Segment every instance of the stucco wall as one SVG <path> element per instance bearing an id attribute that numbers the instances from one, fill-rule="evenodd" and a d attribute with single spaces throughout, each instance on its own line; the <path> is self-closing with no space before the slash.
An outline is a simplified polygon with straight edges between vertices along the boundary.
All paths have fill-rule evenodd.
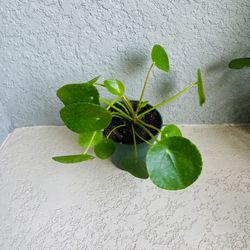
<path id="1" fill-rule="evenodd" d="M 132 98 L 138 97 L 139 90 L 150 62 L 150 49 L 154 43 L 160 43 L 167 49 L 171 62 L 171 72 L 167 75 L 160 73 L 156 70 L 151 78 L 151 84 L 146 93 L 146 98 L 155 103 L 165 98 L 179 90 L 195 79 L 197 66 L 202 68 L 206 85 L 207 103 L 203 109 L 199 108 L 195 90 L 182 97 L 176 102 L 161 110 L 165 118 L 165 122 L 188 123 L 242 123 L 249 122 L 250 70 L 236 71 L 229 70 L 226 66 L 228 62 L 232 58 L 249 54 L 250 44 L 250 4 L 249 0 L 189 0 L 185 1 L 145 0 L 85 0 L 63 0 L 9 0 L 0 2 L 0 113 L 1 117 L 0 122 L 1 127 L 0 140 L 11 130 L 16 127 L 41 124 L 60 124 L 58 112 L 61 105 L 55 96 L 56 89 L 65 83 L 78 82 L 86 80 L 100 74 L 104 77 L 115 77 L 121 79 L 126 85 L 127 95 Z"/>

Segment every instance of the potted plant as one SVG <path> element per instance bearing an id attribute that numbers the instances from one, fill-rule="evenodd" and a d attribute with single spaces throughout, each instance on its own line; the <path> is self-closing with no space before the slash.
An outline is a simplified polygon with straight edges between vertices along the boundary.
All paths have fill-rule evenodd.
<path id="1" fill-rule="evenodd" d="M 88 82 L 82 83 L 65 85 L 57 90 L 57 95 L 65 106 L 61 109 L 60 114 L 61 118 L 67 127 L 74 132 L 79 134 L 78 142 L 84 149 L 83 153 L 79 155 L 55 156 L 54 160 L 61 163 L 75 163 L 94 159 L 93 155 L 88 153 L 92 147 L 96 156 L 102 159 L 111 158 L 112 162 L 119 168 L 139 178 L 145 179 L 149 177 L 155 185 L 161 188 L 171 190 L 176 190 L 185 188 L 190 185 L 197 179 L 201 172 L 202 168 L 202 158 L 196 146 L 189 140 L 183 136 L 179 128 L 173 124 L 168 124 L 162 128 L 162 119 L 160 113 L 156 110 L 160 107 L 167 104 L 183 94 L 193 87 L 197 87 L 200 105 L 204 105 L 205 97 L 201 72 L 198 68 L 197 75 L 197 80 L 173 96 L 155 105 L 151 105 L 144 99 L 144 95 L 149 79 L 151 71 L 155 67 L 165 72 L 169 72 L 169 59 L 167 54 L 163 47 L 157 44 L 153 46 L 151 54 L 152 58 L 152 62 L 147 73 L 145 81 L 140 96 L 138 100 L 130 100 L 124 95 L 125 89 L 124 85 L 120 80 L 114 79 L 109 79 L 99 82 L 100 76 L 96 77 Z M 100 97 L 97 87 L 105 88 L 109 92 L 116 97 L 111 101 Z"/>

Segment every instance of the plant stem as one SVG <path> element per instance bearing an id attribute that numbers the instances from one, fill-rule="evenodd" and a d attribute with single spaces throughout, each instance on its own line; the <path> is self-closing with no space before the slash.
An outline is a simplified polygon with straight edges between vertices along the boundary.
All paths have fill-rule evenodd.
<path id="1" fill-rule="evenodd" d="M 130 114 L 128 110 L 125 105 L 124 106 L 121 102 L 117 102 L 115 103 L 119 105 L 127 112 L 128 116 Z"/>
<path id="2" fill-rule="evenodd" d="M 115 127 L 111 130 L 107 136 L 108 139 L 112 133 L 117 129 L 121 127 L 127 126 L 125 125 L 127 124 L 122 124 L 120 125 L 119 125 Z"/>
<path id="3" fill-rule="evenodd" d="M 123 96 L 122 95 L 122 99 L 124 103 L 127 107 L 130 112 L 132 117 L 134 117 L 135 112 L 131 103 L 128 99 L 127 97 Z"/>
<path id="4" fill-rule="evenodd" d="M 92 136 L 90 141 L 88 145 L 83 153 L 84 154 L 86 154 L 88 151 L 93 141 L 95 136 L 96 136 L 97 131 L 95 131 Z"/>
<path id="5" fill-rule="evenodd" d="M 168 99 L 163 101 L 149 109 L 142 113 L 138 115 L 138 118 L 143 116 L 148 113 L 166 104 L 172 101 L 177 98 L 177 97 L 181 95 L 187 91 L 191 88 L 197 85 L 197 83 L 192 83 L 181 91 L 179 92 L 175 95 Z"/>
<path id="6" fill-rule="evenodd" d="M 135 114 L 137 115 L 138 111 L 139 113 L 141 103 L 143 98 L 146 87 L 147 84 L 149 79 L 150 73 L 154 65 L 154 64 L 153 62 L 150 66 L 150 67 L 147 73 L 146 78 L 144 82 L 143 88 L 141 93 L 139 101 L 137 107 Z"/>
<path id="7" fill-rule="evenodd" d="M 151 143 L 142 137 L 135 131 L 136 136 L 146 143 L 150 145 L 152 145 L 152 143 Z"/>
<path id="8" fill-rule="evenodd" d="M 132 129 L 133 139 L 134 145 L 135 155 L 136 159 L 138 159 L 138 155 L 137 146 L 135 132 L 134 125 L 133 124 L 131 125 Z"/>
<path id="9" fill-rule="evenodd" d="M 103 84 L 98 83 L 94 83 L 94 85 L 105 87 L 105 85 Z"/>
<path id="10" fill-rule="evenodd" d="M 159 133 L 161 133 L 161 130 L 158 128 L 150 124 L 148 124 L 145 122 L 139 119 L 136 120 L 136 121 L 141 123 L 143 125 L 147 127 L 151 128 L 155 130 Z"/>
<path id="11" fill-rule="evenodd" d="M 120 109 L 118 108 L 114 105 L 108 101 L 104 99 L 100 99 L 101 101 L 105 103 L 105 104 L 110 106 L 117 111 L 119 111 L 117 112 L 123 116 L 123 117 L 129 120 L 134 120 L 132 118 Z"/>
<path id="12" fill-rule="evenodd" d="M 121 98 L 119 97 L 115 98 L 111 103 L 112 104 L 108 106 L 107 109 L 108 111 L 111 107 L 111 105 L 113 105 Z"/>
<path id="13" fill-rule="evenodd" d="M 159 142 L 159 140 L 149 131 L 151 130 L 149 130 L 143 125 L 139 123 L 137 123 L 137 125 L 147 132 L 150 137 L 156 141 Z"/>

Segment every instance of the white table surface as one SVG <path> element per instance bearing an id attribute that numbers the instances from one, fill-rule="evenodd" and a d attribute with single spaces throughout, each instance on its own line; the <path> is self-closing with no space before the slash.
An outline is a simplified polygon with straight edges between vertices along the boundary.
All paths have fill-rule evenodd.
<path id="1" fill-rule="evenodd" d="M 167 191 L 156 188 L 150 181 L 137 179 L 114 167 L 109 160 L 102 161 L 97 159 L 88 162 L 71 165 L 63 165 L 50 160 L 55 155 L 77 153 L 82 151 L 76 142 L 76 135 L 70 132 L 63 127 L 52 126 L 36 127 L 16 129 L 8 138 L 0 149 L 0 249 L 36 249 L 53 249 L 57 250 L 66 249 L 106 250 L 139 249 L 155 250 L 178 249 L 250 249 L 250 126 L 200 126 L 193 126 L 181 126 L 185 136 L 193 141 L 200 149 L 204 159 L 203 171 L 197 182 L 187 189 L 180 191 Z"/>

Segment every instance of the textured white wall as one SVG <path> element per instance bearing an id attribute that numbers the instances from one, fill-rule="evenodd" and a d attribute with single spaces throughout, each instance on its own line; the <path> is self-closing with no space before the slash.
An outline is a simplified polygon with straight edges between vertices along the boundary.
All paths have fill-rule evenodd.
<path id="1" fill-rule="evenodd" d="M 150 48 L 155 43 L 161 43 L 168 51 L 171 62 L 171 73 L 167 75 L 155 71 L 151 80 L 152 84 L 147 91 L 146 98 L 151 98 L 151 102 L 155 103 L 183 88 L 189 82 L 194 80 L 196 76 L 196 68 L 201 67 L 204 72 L 208 99 L 207 104 L 204 108 L 200 109 L 194 91 L 184 96 L 168 107 L 162 109 L 166 122 L 189 123 L 198 123 L 249 122 L 250 70 L 236 71 L 230 71 L 226 66 L 229 60 L 237 56 L 244 56 L 248 54 L 250 47 L 250 4 L 249 0 L 188 0 L 170 1 L 160 0 L 95 0 L 64 0 L 0 0 L 0 9 L 0 121 L 1 125 L 0 140 L 13 128 L 29 125 L 46 124 L 60 124 L 58 113 L 60 104 L 55 96 L 55 92 L 58 87 L 66 83 L 83 81 L 100 74 L 104 77 L 116 77 L 125 82 L 128 96 L 135 99 L 139 94 L 139 88 L 145 76 L 146 70 L 150 62 Z"/>

